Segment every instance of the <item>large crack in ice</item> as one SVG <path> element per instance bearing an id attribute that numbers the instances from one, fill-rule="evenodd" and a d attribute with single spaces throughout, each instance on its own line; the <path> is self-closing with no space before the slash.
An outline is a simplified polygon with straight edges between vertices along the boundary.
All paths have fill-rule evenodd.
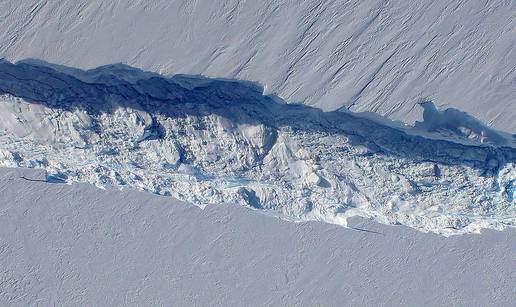
<path id="1" fill-rule="evenodd" d="M 372 218 L 383 223 L 404 225 L 445 235 L 476 232 L 483 228 L 502 229 L 516 224 L 514 191 L 516 172 L 516 150 L 513 136 L 493 131 L 461 112 L 437 111 L 425 103 L 428 117 L 414 128 L 404 127 L 367 116 L 341 112 L 324 112 L 307 106 L 287 104 L 276 97 L 264 96 L 262 88 L 250 82 L 183 76 L 167 78 L 121 65 L 113 65 L 85 71 L 26 62 L 15 64 L 0 61 L 0 166 L 45 168 L 50 179 L 68 182 L 88 182 L 100 187 L 111 186 L 134 188 L 174 197 L 201 206 L 217 203 L 235 203 L 295 220 L 315 220 L 344 225 L 348 217 L 357 215 Z"/>

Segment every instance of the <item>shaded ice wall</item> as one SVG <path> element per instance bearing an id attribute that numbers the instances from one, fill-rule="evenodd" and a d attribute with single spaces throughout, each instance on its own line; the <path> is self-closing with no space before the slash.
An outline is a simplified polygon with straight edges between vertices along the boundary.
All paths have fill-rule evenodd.
<path id="1" fill-rule="evenodd" d="M 454 107 L 467 112 L 489 125 L 512 133 L 516 132 L 515 109 L 515 90 L 516 2 L 507 0 L 479 1 L 374 0 L 360 1 L 323 0 L 309 1 L 268 0 L 264 1 L 157 0 L 107 1 L 96 0 L 60 1 L 53 0 L 45 1 L 20 0 L 0 2 L 0 56 L 12 60 L 38 58 L 66 65 L 87 68 L 118 62 L 167 74 L 184 73 L 258 81 L 266 86 L 266 91 L 278 94 L 287 101 L 302 102 L 329 110 L 345 107 L 355 111 L 372 111 L 411 123 L 421 118 L 421 110 L 415 106 L 420 99 L 431 99 L 440 107 Z"/>

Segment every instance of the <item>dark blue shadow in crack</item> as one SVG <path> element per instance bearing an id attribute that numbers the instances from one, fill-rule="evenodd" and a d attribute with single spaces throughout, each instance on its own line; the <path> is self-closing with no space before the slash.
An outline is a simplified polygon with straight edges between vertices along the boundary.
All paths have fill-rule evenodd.
<path id="1" fill-rule="evenodd" d="M 35 60 L 18 62 L 14 64 L 0 59 L 0 94 L 10 94 L 24 99 L 32 103 L 69 110 L 81 109 L 94 114 L 112 112 L 121 106 L 143 110 L 152 115 L 159 114 L 170 117 L 201 116 L 215 114 L 237 123 L 264 124 L 274 133 L 281 127 L 288 127 L 294 132 L 316 132 L 345 135 L 355 145 L 362 145 L 375 154 L 406 158 L 419 162 L 436 162 L 445 164 L 466 165 L 478 169 L 483 175 L 494 175 L 506 162 L 516 163 L 516 149 L 510 146 L 468 145 L 446 140 L 431 139 L 417 135 L 409 134 L 402 130 L 370 119 L 339 111 L 325 112 L 309 106 L 298 104 L 289 104 L 275 96 L 264 96 L 262 86 L 252 82 L 197 76 L 177 75 L 170 78 L 121 64 L 109 65 L 86 71 L 68 67 L 55 65 Z M 161 138 L 163 134 L 162 128 L 157 123 L 150 133 L 155 138 Z M 274 137 L 268 147 L 272 147 L 275 141 Z"/>

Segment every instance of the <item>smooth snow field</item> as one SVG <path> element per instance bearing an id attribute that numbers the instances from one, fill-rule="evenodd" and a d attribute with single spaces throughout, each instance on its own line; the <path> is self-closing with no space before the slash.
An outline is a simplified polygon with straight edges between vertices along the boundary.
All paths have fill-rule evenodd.
<path id="1" fill-rule="evenodd" d="M 516 270 L 516 234 L 512 228 L 502 232 L 487 230 L 481 234 L 446 237 L 422 233 L 403 226 L 387 226 L 356 219 L 351 222 L 352 229 L 314 222 L 292 223 L 259 214 L 238 206 L 212 205 L 203 210 L 170 198 L 135 191 L 101 190 L 89 185 L 32 182 L 25 179 L 46 179 L 41 171 L 0 169 L 0 305 L 5 306 L 505 306 L 514 306 Z"/>
<path id="2" fill-rule="evenodd" d="M 2 0 L 0 6 L 0 55 L 11 61 L 33 58 L 80 68 L 90 68 L 119 62 L 163 74 L 197 74 L 257 81 L 265 87 L 267 93 L 275 93 L 288 102 L 301 102 L 327 110 L 347 108 L 353 111 L 371 111 L 412 124 L 423 117 L 417 103 L 422 99 L 432 100 L 440 108 L 454 107 L 470 114 L 492 127 L 512 133 L 516 132 L 515 110 L 516 47 L 516 2 L 509 0 L 472 1 L 452 0 L 365 0 L 324 0 L 302 1 L 273 0 L 253 1 L 231 0 L 127 0 L 119 1 L 85 0 L 12 1 Z"/>

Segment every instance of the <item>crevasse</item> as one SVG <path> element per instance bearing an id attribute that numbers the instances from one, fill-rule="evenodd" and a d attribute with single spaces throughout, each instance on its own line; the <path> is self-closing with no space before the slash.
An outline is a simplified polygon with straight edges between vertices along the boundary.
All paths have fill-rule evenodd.
<path id="1" fill-rule="evenodd" d="M 235 203 L 295 220 L 316 220 L 343 225 L 350 216 L 364 216 L 387 224 L 400 224 L 445 235 L 476 232 L 483 228 L 502 229 L 516 224 L 514 181 L 516 177 L 516 149 L 514 137 L 486 127 L 466 114 L 454 110 L 439 111 L 425 103 L 425 120 L 414 127 L 403 126 L 365 114 L 326 112 L 303 105 L 288 104 L 276 97 L 264 96 L 262 88 L 254 83 L 192 76 L 176 76 L 169 78 L 120 65 L 107 66 L 88 71 L 24 62 L 16 64 L 0 61 L 0 166 L 44 168 L 50 178 L 67 182 L 88 182 L 100 187 L 111 186 L 134 188 L 174 197 L 201 206 L 217 203 Z"/>

